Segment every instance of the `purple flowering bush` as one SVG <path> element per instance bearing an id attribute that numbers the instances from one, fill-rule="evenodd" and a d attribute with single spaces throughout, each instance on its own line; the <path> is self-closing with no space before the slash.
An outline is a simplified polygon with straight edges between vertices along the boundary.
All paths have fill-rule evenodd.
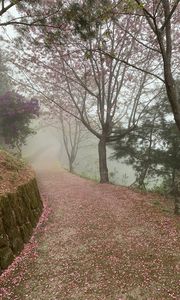
<path id="1" fill-rule="evenodd" d="M 27 136 L 36 132 L 30 127 L 31 120 L 39 116 L 39 111 L 40 107 L 37 99 L 32 98 L 29 100 L 17 93 L 9 91 L 4 94 L 5 95 L 0 96 L 0 136 L 3 140 L 4 144 L 12 148 L 16 148 L 21 153 L 21 148 L 23 144 L 25 144 Z"/>

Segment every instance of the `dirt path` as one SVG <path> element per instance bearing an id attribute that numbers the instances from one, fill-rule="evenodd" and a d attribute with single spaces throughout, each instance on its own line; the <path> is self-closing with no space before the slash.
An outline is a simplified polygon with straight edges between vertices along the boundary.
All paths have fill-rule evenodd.
<path id="1" fill-rule="evenodd" d="M 22 275 L 22 279 L 18 285 L 14 284 L 19 274 L 19 269 L 14 276 L 6 281 L 5 288 L 11 285 L 11 291 L 10 296 L 5 295 L 2 299 L 23 300 L 105 300 L 136 299 L 159 300 L 180 299 L 180 292 L 178 284 L 179 261 L 178 226 L 179 218 L 174 218 L 170 213 L 164 212 L 155 204 L 158 200 L 134 192 L 126 188 L 109 185 L 103 185 L 71 175 L 67 172 L 59 172 L 39 174 L 39 183 L 42 193 L 48 196 L 49 202 L 52 209 L 49 220 L 44 231 L 37 236 L 37 257 L 25 266 L 26 272 Z"/>

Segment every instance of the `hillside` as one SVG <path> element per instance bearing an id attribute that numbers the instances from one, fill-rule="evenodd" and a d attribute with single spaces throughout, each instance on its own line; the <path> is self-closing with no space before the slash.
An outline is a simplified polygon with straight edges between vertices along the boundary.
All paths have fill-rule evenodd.
<path id="1" fill-rule="evenodd" d="M 0 150 L 0 194 L 3 194 L 8 192 L 12 192 L 17 189 L 17 187 L 25 182 L 32 177 L 33 172 L 31 168 L 25 164 L 22 160 L 18 160 L 7 152 L 2 150 Z"/>

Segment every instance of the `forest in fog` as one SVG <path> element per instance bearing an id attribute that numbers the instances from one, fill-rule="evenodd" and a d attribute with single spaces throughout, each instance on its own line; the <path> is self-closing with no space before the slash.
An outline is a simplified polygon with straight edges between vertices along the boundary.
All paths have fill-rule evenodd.
<path id="1" fill-rule="evenodd" d="M 98 180 L 102 183 L 110 181 L 116 183 L 135 186 L 142 189 L 155 188 L 172 195 L 175 200 L 175 211 L 179 211 L 179 151 L 180 141 L 179 134 L 180 122 L 179 85 L 179 10 L 178 1 L 154 1 L 146 3 L 139 1 L 90 1 L 21 1 L 11 2 L 2 1 L 1 18 L 0 26 L 1 30 L 1 84 L 0 95 L 2 120 L 1 125 L 2 146 L 10 148 L 21 155 L 23 146 L 31 134 L 51 127 L 57 137 L 54 141 L 57 149 L 57 160 L 72 172 L 77 172 L 84 176 Z M 52 139 L 51 132 L 47 130 L 46 140 Z M 10 112 L 14 108 L 21 113 L 14 115 Z M 38 152 L 42 147 L 40 141 L 36 146 Z M 35 124 L 31 121 L 36 118 Z"/>
<path id="2" fill-rule="evenodd" d="M 180 0 L 0 0 L 0 299 L 7 300 L 180 300 L 179 282 L 180 260 L 179 236 L 180 196 Z"/>

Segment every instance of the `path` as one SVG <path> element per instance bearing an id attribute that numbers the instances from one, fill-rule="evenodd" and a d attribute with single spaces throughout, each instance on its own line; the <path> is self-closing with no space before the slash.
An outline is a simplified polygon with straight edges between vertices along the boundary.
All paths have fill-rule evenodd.
<path id="1" fill-rule="evenodd" d="M 136 299 L 159 300 L 180 299 L 180 290 L 178 290 L 178 275 L 179 267 L 178 263 L 179 247 L 177 239 L 178 218 L 174 218 L 171 214 L 162 211 L 150 197 L 136 193 L 124 187 L 119 187 L 105 184 L 101 185 L 65 172 L 64 170 L 39 174 L 39 183 L 42 193 L 47 195 L 52 209 L 51 215 L 44 232 L 39 234 L 37 247 L 38 257 L 27 266 L 27 273 L 23 275 L 23 279 L 18 286 L 12 288 L 12 296 L 2 299 L 35 300 L 102 300 Z"/>

